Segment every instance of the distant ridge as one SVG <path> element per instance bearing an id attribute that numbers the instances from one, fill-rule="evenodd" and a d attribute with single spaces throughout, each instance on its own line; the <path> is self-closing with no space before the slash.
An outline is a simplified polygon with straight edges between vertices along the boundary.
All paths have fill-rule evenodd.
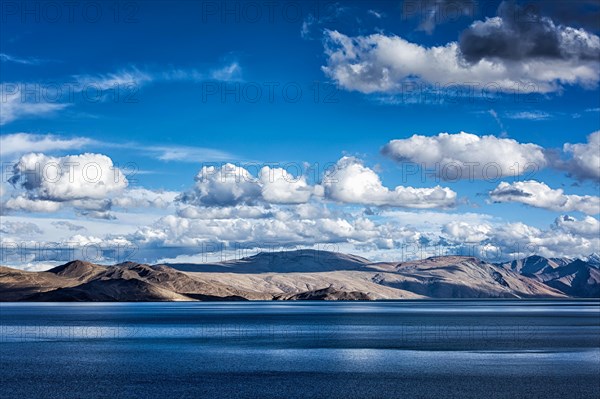
<path id="1" fill-rule="evenodd" d="M 167 263 L 166 265 L 181 271 L 192 272 L 217 272 L 240 273 L 261 273 L 276 272 L 280 273 L 301 272 L 317 272 L 351 270 L 360 270 L 372 262 L 367 259 L 354 255 L 308 249 L 301 250 L 270 252 L 261 252 L 255 255 L 239 259 L 213 263 L 194 264 L 180 263 Z"/>
<path id="2" fill-rule="evenodd" d="M 406 262 L 372 262 L 359 256 L 310 249 L 284 252 L 265 252 L 240 259 L 208 264 L 169 264 L 151 265 L 129 262 L 107 266 L 76 260 L 43 272 L 29 272 L 0 266 L 0 297 L 2 301 L 160 301 L 265 300 L 356 300 L 446 298 L 533 298 L 600 297 L 600 271 L 597 254 L 593 254 L 583 259 L 530 257 L 510 262 L 493 264 L 474 257 L 462 256 L 441 256 Z"/>
<path id="3" fill-rule="evenodd" d="M 564 266 L 574 261 L 574 259 L 568 258 L 545 258 L 537 255 L 533 255 L 519 260 L 515 260 L 509 263 L 501 264 L 504 266 L 523 275 L 532 276 L 545 271 L 550 271 L 559 267 Z"/>

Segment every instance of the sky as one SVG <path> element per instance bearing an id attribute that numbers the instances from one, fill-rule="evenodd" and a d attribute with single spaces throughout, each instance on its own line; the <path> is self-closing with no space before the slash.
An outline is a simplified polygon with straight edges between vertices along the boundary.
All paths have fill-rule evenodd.
<path id="1" fill-rule="evenodd" d="M 475 255 L 490 261 L 503 261 L 531 255 L 581 257 L 600 251 L 600 37 L 599 1 L 559 2 L 475 2 L 468 0 L 354 1 L 148 1 L 2 2 L 0 11 L 0 150 L 2 169 L 0 192 L 1 264 L 39 271 L 79 257 L 96 263 L 141 262 L 203 262 L 238 258 L 264 251 L 312 248 L 358 254 L 373 260 L 405 260 L 443 254 Z"/>

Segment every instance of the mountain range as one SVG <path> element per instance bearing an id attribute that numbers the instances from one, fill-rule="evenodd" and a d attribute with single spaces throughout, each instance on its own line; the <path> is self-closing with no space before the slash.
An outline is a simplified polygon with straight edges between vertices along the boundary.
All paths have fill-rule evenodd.
<path id="1" fill-rule="evenodd" d="M 504 263 L 489 263 L 474 257 L 462 256 L 443 256 L 404 262 L 373 262 L 355 255 L 313 250 L 298 250 L 279 252 L 267 252 L 236 260 L 215 263 L 187 264 L 180 263 L 151 265 L 129 262 L 107 266 L 76 260 L 43 272 L 31 272 L 0 266 L 0 301 L 194 301 L 255 300 L 363 300 L 453 298 L 535 298 L 600 297 L 600 258 L 596 253 L 582 259 L 531 257 Z"/>

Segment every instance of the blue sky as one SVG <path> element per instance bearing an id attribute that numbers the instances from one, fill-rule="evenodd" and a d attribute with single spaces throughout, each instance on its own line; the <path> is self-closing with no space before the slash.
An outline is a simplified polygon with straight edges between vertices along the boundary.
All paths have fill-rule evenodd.
<path id="1" fill-rule="evenodd" d="M 339 213 L 321 220 L 345 221 L 357 232 L 356 220 L 372 220 L 376 225 L 372 238 L 336 233 L 327 242 L 297 231 L 289 234 L 310 238 L 297 245 L 337 242 L 347 250 L 381 258 L 396 256 L 403 243 L 394 230 L 408 227 L 425 237 L 426 233 L 412 218 L 423 219 L 422 212 L 433 212 L 429 242 L 452 230 L 446 224 L 463 221 L 465 213 L 478 215 L 466 229 L 486 230 L 478 243 L 505 245 L 505 238 L 492 237 L 488 230 L 516 222 L 538 230 L 545 238 L 538 251 L 550 255 L 584 255 L 597 249 L 598 183 L 597 146 L 588 136 L 600 128 L 598 27 L 593 18 L 598 12 L 598 3 L 584 2 L 568 9 L 535 3 L 533 8 L 515 3 L 455 1 L 309 2 L 280 2 L 272 8 L 263 3 L 230 1 L 79 3 L 72 7 L 33 1 L 3 4 L 1 34 L 2 125 L 3 205 L 4 241 L 21 242 L 30 236 L 26 227 L 41 226 L 36 241 L 68 240 L 74 232 L 89 241 L 110 242 L 118 238 L 145 248 L 149 241 L 138 238 L 147 225 L 162 231 L 169 243 L 152 241 L 152 248 L 185 244 L 183 237 L 195 236 L 198 242 L 217 241 L 227 247 L 237 240 L 221 233 L 166 232 L 164 217 L 182 217 L 182 208 L 191 207 L 203 212 L 230 207 L 278 208 L 293 220 L 300 218 L 295 207 L 308 205 Z M 498 140 L 474 147 L 480 154 L 490 150 L 490 160 L 510 161 L 493 151 L 504 144 L 520 149 L 532 142 L 545 155 L 538 171 L 494 179 L 463 179 L 452 181 L 403 173 L 407 160 L 419 164 L 430 157 L 431 147 L 423 147 L 418 154 L 381 152 L 393 140 L 409 140 L 414 135 L 434 137 L 446 131 L 456 141 L 460 132 Z M 129 177 L 127 184 L 105 193 L 107 199 L 126 198 L 133 189 L 165 192 L 165 207 L 119 207 L 115 201 L 94 214 L 71 201 L 100 201 L 100 194 L 53 197 L 47 187 L 23 188 L 23 175 L 13 171 L 13 164 L 30 151 L 57 158 L 88 153 L 105 155 Z M 287 170 L 296 177 L 304 175 L 312 195 L 307 201 L 240 197 L 233 203 L 207 202 L 213 188 L 193 182 L 202 167 L 215 162 L 266 166 L 296 165 Z M 381 192 L 374 196 L 340 184 L 322 189 L 322 170 L 315 174 L 309 167 L 338 164 L 342 157 L 349 157 L 381 179 Z M 398 186 L 424 190 L 439 186 L 456 194 L 443 203 L 405 203 L 405 196 L 389 194 Z M 592 228 L 586 233 L 557 224 L 556 219 L 566 216 Z M 50 223 L 63 220 L 88 227 L 79 231 L 59 231 Z M 277 236 L 268 223 L 250 229 L 263 237 Z M 440 160 L 469 161 L 464 154 L 442 153 Z M 502 181 L 521 193 L 519 198 L 507 188 L 490 195 Z M 497 36 L 501 29 L 506 42 L 493 48 L 490 39 Z M 511 45 L 511 34 L 522 38 L 531 47 Z M 559 49 L 542 54 L 540 49 L 548 40 Z M 508 87 L 516 82 L 534 92 L 526 94 Z M 459 57 L 456 66 L 432 51 Z M 177 196 L 190 190 L 198 192 L 187 203 Z M 565 151 L 565 143 L 583 145 L 577 153 Z M 146 261 L 161 259 L 160 251 L 148 251 Z M 246 221 L 238 214 L 227 218 L 229 223 Z M 548 187 L 517 185 L 513 183 L 538 182 Z M 20 176 L 16 185 L 7 184 L 13 173 Z M 349 175 L 348 184 L 361 184 L 359 178 Z M 524 233 L 517 240 L 530 241 L 533 233 Z M 60 204 L 39 208 L 39 200 Z M 570 252 L 557 248 L 577 242 Z M 392 240 L 381 246 L 374 238 Z M 123 213 L 140 215 L 135 222 Z M 27 263 L 43 262 L 33 255 Z M 193 256 L 194 248 L 186 248 L 185 255 Z M 390 216 L 400 211 L 405 219 Z M 57 145 L 43 146 L 44 139 Z"/>

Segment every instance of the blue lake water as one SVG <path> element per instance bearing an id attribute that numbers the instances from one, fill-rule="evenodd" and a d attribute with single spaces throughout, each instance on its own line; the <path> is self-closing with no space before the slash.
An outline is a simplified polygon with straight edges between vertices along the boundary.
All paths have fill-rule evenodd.
<path id="1" fill-rule="evenodd" d="M 361 398 L 600 398 L 600 303 L 596 301 L 467 301 L 336 302 L 108 303 L 63 304 L 51 303 L 0 303 L 0 398 Z"/>

